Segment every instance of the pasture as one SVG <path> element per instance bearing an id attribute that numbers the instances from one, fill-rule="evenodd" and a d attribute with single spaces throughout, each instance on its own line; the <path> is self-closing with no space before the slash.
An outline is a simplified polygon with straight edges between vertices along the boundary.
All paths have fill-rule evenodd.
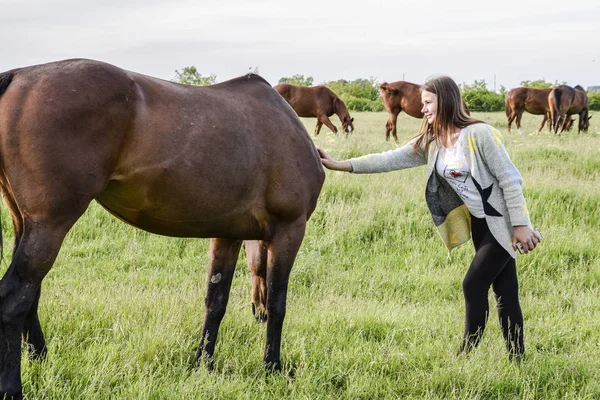
<path id="1" fill-rule="evenodd" d="M 493 295 L 489 296 L 491 315 L 482 343 L 469 357 L 455 355 L 463 329 L 462 278 L 474 251 L 470 242 L 448 255 L 435 230 L 424 201 L 425 167 L 376 175 L 357 175 L 328 171 L 323 191 L 291 274 L 282 340 L 283 373 L 267 375 L 262 361 L 266 325 L 255 322 L 250 307 L 250 277 L 242 251 L 234 277 L 228 309 L 219 332 L 214 371 L 190 368 L 201 336 L 207 278 L 208 240 L 159 237 L 123 224 L 94 203 L 67 236 L 56 263 L 43 282 L 39 313 L 48 344 L 48 356 L 44 364 L 22 362 L 23 391 L 32 399 L 399 399 L 531 399 L 564 398 L 594 399 L 600 397 L 600 114 L 591 119 L 589 133 L 535 134 L 543 117 L 524 114 L 522 122 L 525 135 L 507 134 L 505 113 L 473 114 L 501 129 L 510 155 L 524 177 L 524 189 L 533 221 L 546 237 L 536 251 L 517 260 L 525 327 L 526 359 L 520 365 L 509 364 L 497 320 Z M 314 141 L 338 159 L 395 148 L 394 141 L 384 141 L 387 113 L 354 113 L 355 132 L 347 138 L 324 129 Z M 421 122 L 401 112 L 398 122 L 399 142 L 404 143 L 417 132 Z M 6 206 L 2 204 L 2 226 L 5 246 L 1 272 L 6 270 L 10 257 L 12 227 Z M 303 119 L 308 132 L 312 132 L 316 119 Z"/>

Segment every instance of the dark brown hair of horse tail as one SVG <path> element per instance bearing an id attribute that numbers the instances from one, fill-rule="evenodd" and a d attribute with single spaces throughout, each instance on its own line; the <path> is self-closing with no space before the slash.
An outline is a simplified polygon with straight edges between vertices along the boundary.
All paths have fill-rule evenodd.
<path id="1" fill-rule="evenodd" d="M 13 72 L 8 72 L 10 73 L 5 73 L 0 75 L 0 96 L 4 93 L 9 85 L 12 81 L 13 77 Z"/>
<path id="2" fill-rule="evenodd" d="M 551 111 L 552 117 L 552 128 L 556 134 L 557 130 L 558 132 L 558 121 L 559 123 L 561 117 L 560 104 L 561 97 L 562 91 L 560 90 L 556 90 L 556 89 L 552 91 L 552 92 L 554 96 L 554 104 Z M 554 120 L 556 114 L 557 121 L 555 122 Z M 555 123 L 556 123 L 556 127 L 555 128 Z"/>
<path id="3" fill-rule="evenodd" d="M 0 97 L 4 93 L 9 85 L 12 81 L 13 77 L 13 72 L 8 72 L 10 73 L 6 73 L 0 74 Z M 0 226 L 0 259 L 2 259 L 3 253 L 3 243 L 2 230 Z M 0 209 L 0 220 L 1 218 L 1 207 Z M 1 192 L 1 187 L 0 190 Z"/>

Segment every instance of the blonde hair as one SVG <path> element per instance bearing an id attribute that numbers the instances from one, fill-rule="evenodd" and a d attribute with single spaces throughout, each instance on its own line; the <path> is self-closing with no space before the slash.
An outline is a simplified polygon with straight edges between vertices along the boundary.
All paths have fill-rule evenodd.
<path id="1" fill-rule="evenodd" d="M 439 76 L 428 78 L 421 88 L 421 92 L 426 91 L 437 95 L 437 113 L 432 125 L 430 124 L 424 116 L 423 122 L 414 146 L 415 151 L 420 147 L 427 148 L 433 141 L 439 143 L 450 133 L 456 128 L 463 128 L 472 124 L 482 122 L 471 117 L 461 96 L 459 87 L 449 76 Z"/>

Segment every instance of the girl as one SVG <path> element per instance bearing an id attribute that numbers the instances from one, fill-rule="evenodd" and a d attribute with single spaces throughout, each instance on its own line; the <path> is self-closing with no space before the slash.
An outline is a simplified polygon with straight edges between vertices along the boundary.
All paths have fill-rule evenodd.
<path id="1" fill-rule="evenodd" d="M 323 164 L 327 169 L 359 173 L 376 173 L 427 165 L 428 175 L 425 198 L 436 226 L 449 251 L 472 237 L 476 252 L 463 281 L 466 312 L 464 337 L 459 352 L 468 352 L 478 344 L 485 327 L 489 310 L 487 297 L 491 285 L 495 294 L 500 322 L 510 359 L 520 359 L 524 353 L 523 334 L 523 319 L 518 296 L 518 285 L 515 260 L 517 245 L 524 254 L 532 251 L 541 239 L 540 233 L 532 229 L 526 204 L 522 191 L 522 177 L 509 157 L 499 131 L 487 124 L 470 117 L 463 106 L 459 88 L 451 78 L 443 76 L 427 80 L 421 89 L 423 123 L 419 134 L 405 145 L 394 150 L 341 161 L 335 160 L 317 146 Z"/>

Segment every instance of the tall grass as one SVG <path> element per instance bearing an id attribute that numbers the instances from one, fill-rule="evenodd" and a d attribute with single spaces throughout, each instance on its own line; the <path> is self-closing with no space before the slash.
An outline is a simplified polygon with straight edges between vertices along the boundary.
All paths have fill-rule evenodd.
<path id="1" fill-rule="evenodd" d="M 200 335 L 205 310 L 203 300 L 206 287 L 208 240 L 159 237 L 127 226 L 93 204 L 68 235 L 53 269 L 44 280 L 39 313 L 50 351 L 45 362 L 22 362 L 24 390 L 31 399 L 251 399 L 274 398 L 311 399 L 494 399 L 599 398 L 600 322 L 600 205 L 600 122 L 594 117 L 589 134 L 535 134 L 541 117 L 523 116 L 525 135 L 507 134 L 504 113 L 474 114 L 502 130 L 506 146 L 524 178 L 524 190 L 534 222 L 546 236 L 537 251 L 517 259 L 525 323 L 526 360 L 517 366 L 508 362 L 490 293 L 491 317 L 481 345 L 468 357 L 456 356 L 464 322 L 461 281 L 474 252 L 468 243 L 448 255 L 433 226 L 424 201 L 425 168 L 374 175 L 354 175 L 330 171 L 291 276 L 282 348 L 283 373 L 266 376 L 262 362 L 266 327 L 253 321 L 250 305 L 250 283 L 243 252 L 236 270 L 227 312 L 218 337 L 215 372 L 190 368 Z M 338 159 L 391 149 L 396 145 L 384 140 L 385 113 L 354 113 L 356 131 L 348 139 L 324 129 L 315 141 Z M 415 135 L 421 122 L 401 114 L 398 125 L 401 143 Z M 11 224 L 3 205 L 2 222 L 5 243 L 10 243 Z M 7 250 L 1 265 L 4 272 L 11 258 Z M 313 132 L 315 119 L 304 120 L 309 132 Z"/>

